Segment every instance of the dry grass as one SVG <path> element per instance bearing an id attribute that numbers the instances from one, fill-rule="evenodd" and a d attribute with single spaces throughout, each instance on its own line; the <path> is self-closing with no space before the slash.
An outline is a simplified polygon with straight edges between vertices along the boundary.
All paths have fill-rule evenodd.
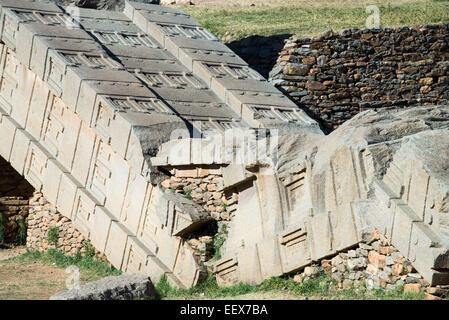
<path id="1" fill-rule="evenodd" d="M 14 248 L 6 250 L 0 250 L 0 300 L 46 300 L 55 293 L 62 290 L 66 290 L 66 281 L 71 274 L 66 272 L 67 266 L 75 266 L 79 268 L 80 272 L 80 284 L 96 280 L 109 275 L 119 275 L 121 272 L 109 266 L 109 265 L 92 257 L 78 255 L 74 257 L 65 256 L 60 252 L 52 249 L 45 252 L 31 251 L 23 252 L 22 248 Z"/>
<path id="2" fill-rule="evenodd" d="M 230 34 L 233 38 L 238 39 L 252 35 L 270 36 L 280 34 L 316 35 L 327 29 L 339 31 L 345 28 L 365 28 L 365 22 L 369 15 L 365 12 L 367 5 L 374 4 L 380 8 L 380 21 L 381 27 L 415 26 L 420 24 L 449 22 L 449 0 L 397 0 L 393 1 L 367 0 L 358 1 L 352 0 L 317 0 L 313 1 L 299 0 L 288 0 L 284 2 L 269 0 L 262 7 L 262 0 L 252 1 L 247 0 L 239 1 L 240 5 L 234 7 L 229 5 L 234 1 L 212 1 L 200 0 L 199 5 L 181 7 L 194 17 L 207 28 L 221 38 L 226 34 Z M 243 4 L 255 3 L 254 8 Z"/>
<path id="3" fill-rule="evenodd" d="M 4 263 L 0 262 L 0 300 L 47 300 L 50 296 L 59 291 L 67 289 L 65 283 L 67 276 L 64 269 L 60 269 L 56 267 L 50 266 L 37 262 L 31 264 L 17 263 Z"/>
<path id="4" fill-rule="evenodd" d="M 432 2 L 431 0 L 423 0 L 419 1 L 415 0 L 341 0 L 313 0 L 315 1 L 307 0 L 225 0 L 227 1 L 219 0 L 192 0 L 195 6 L 210 7 L 239 8 L 249 7 L 254 4 L 254 7 L 283 7 L 290 6 L 313 7 L 315 8 L 320 7 L 365 7 L 369 5 L 396 5 L 413 4 L 419 2 L 421 3 Z"/>

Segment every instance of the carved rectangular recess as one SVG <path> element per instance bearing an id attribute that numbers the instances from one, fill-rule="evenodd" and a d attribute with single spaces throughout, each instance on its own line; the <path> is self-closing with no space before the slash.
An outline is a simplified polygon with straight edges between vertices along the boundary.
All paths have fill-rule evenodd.
<path id="1" fill-rule="evenodd" d="M 144 47 L 159 48 L 155 41 L 156 40 L 151 39 L 148 35 L 141 33 L 135 33 L 115 31 L 92 31 L 92 34 L 102 43 L 108 45 L 122 45 L 134 47 Z"/>
<path id="2" fill-rule="evenodd" d="M 154 87 L 159 87 L 182 88 L 206 89 L 206 86 L 203 84 L 190 73 L 182 72 L 184 73 L 166 72 L 140 72 L 138 74 L 141 79 L 146 82 L 149 86 Z"/>
<path id="3" fill-rule="evenodd" d="M 234 65 L 229 64 L 207 63 L 202 63 L 209 71 L 215 77 L 225 77 L 237 79 L 250 79 L 261 80 L 260 76 L 254 71 L 248 67 L 244 66 Z"/>
<path id="4" fill-rule="evenodd" d="M 156 23 L 157 26 L 162 29 L 166 36 L 173 36 L 184 37 L 194 39 L 200 39 L 216 41 L 218 39 L 204 28 L 196 26 L 190 26 L 170 24 L 160 23 Z"/>
<path id="5" fill-rule="evenodd" d="M 277 106 L 253 105 L 244 105 L 249 109 L 253 116 L 253 119 L 258 120 L 262 119 L 273 120 L 278 120 L 286 122 L 295 122 L 302 121 L 302 117 L 301 113 L 296 110 L 289 108 L 282 108 Z"/>
<path id="6" fill-rule="evenodd" d="M 142 99 L 130 97 L 122 97 L 106 96 L 105 98 L 110 104 L 117 112 L 126 112 L 149 113 L 166 113 L 171 114 L 173 113 L 170 109 L 165 103 L 158 99 Z"/>
<path id="7" fill-rule="evenodd" d="M 86 66 L 92 68 L 112 68 L 119 69 L 123 68 L 119 62 L 104 54 L 93 53 L 75 52 L 61 51 L 57 52 L 70 64 L 74 66 Z"/>
<path id="8" fill-rule="evenodd" d="M 293 171 L 290 175 L 285 178 L 282 182 L 285 187 L 287 195 L 289 207 L 291 211 L 297 202 L 304 201 L 305 190 L 304 190 L 306 175 L 306 168 L 300 168 Z"/>

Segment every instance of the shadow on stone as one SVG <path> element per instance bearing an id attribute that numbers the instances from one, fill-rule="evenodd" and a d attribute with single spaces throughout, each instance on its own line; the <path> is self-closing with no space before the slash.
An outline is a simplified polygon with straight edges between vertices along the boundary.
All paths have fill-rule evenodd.
<path id="1" fill-rule="evenodd" d="M 62 5 L 72 5 L 77 6 L 81 8 L 94 9 L 107 10 L 118 11 L 122 11 L 124 7 L 125 0 L 52 0 L 56 3 Z M 133 0 L 133 2 L 136 2 L 148 4 L 159 4 L 160 0 Z"/>
<path id="2" fill-rule="evenodd" d="M 284 41 L 293 35 L 289 34 L 280 34 L 282 35 L 267 36 L 267 37 L 256 35 L 250 36 L 237 41 L 233 41 L 226 44 L 226 45 L 248 63 L 250 67 L 254 69 L 267 79 L 269 73 L 275 65 L 280 52 L 284 46 Z"/>

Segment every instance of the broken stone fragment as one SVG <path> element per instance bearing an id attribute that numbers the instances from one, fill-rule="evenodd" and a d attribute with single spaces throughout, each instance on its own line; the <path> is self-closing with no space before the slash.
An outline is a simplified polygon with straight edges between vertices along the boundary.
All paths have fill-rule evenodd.
<path id="1" fill-rule="evenodd" d="M 82 285 L 78 288 L 68 290 L 59 292 L 50 297 L 50 300 L 123 300 L 125 299 L 130 300 L 140 298 L 155 298 L 157 293 L 151 281 L 147 276 L 139 275 L 123 275 L 119 276 L 111 276 L 92 282 Z"/>

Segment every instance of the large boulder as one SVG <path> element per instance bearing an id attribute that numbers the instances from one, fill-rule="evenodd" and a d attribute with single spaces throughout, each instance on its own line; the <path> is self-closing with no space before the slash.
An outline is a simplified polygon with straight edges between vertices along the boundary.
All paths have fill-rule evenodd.
<path id="1" fill-rule="evenodd" d="M 95 281 L 88 283 L 77 288 L 59 292 L 50 297 L 50 300 L 126 300 L 140 298 L 157 298 L 157 293 L 149 277 L 142 275 L 122 275 L 120 276 L 111 276 Z"/>
<path id="2" fill-rule="evenodd" d="M 139 298 L 156 298 L 157 293 L 149 277 L 141 275 L 123 275 L 119 276 L 112 276 L 108 277 L 82 285 L 78 288 L 58 292 L 50 297 L 50 300 L 127 300 Z"/>

